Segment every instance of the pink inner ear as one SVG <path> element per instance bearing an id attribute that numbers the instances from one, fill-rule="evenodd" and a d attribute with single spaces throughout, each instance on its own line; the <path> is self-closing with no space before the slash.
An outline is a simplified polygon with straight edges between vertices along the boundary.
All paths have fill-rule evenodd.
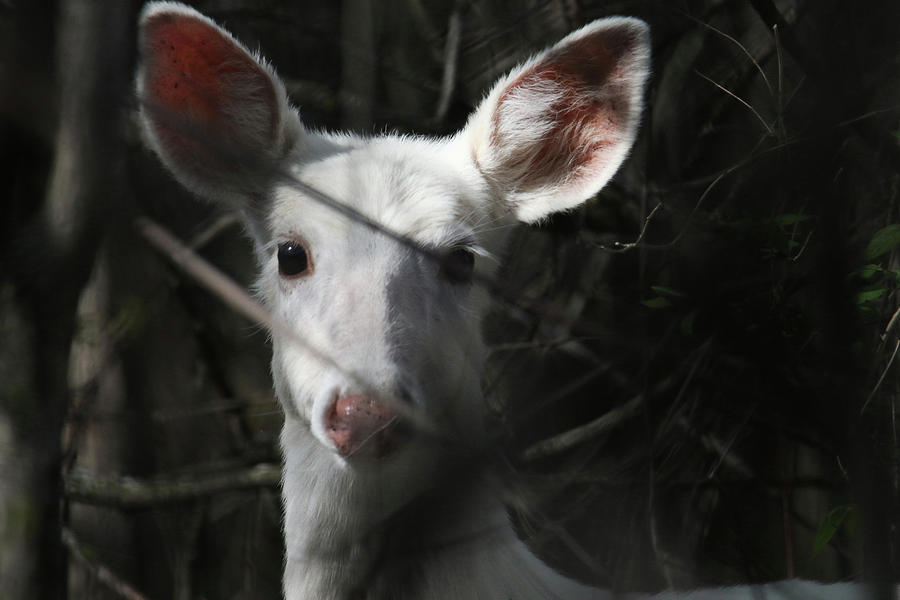
<path id="1" fill-rule="evenodd" d="M 635 33 L 625 28 L 588 36 L 570 43 L 554 51 L 518 77 L 499 98 L 491 140 L 496 144 L 500 143 L 497 119 L 502 118 L 505 103 L 514 95 L 520 100 L 520 94 L 535 95 L 533 102 L 541 102 L 541 92 L 549 83 L 554 92 L 554 100 L 546 103 L 540 118 L 551 126 L 536 147 L 519 155 L 520 164 L 515 166 L 522 169 L 528 180 L 524 187 L 553 185 L 577 178 L 582 171 L 602 169 L 607 159 L 604 149 L 619 142 L 628 127 L 631 97 L 627 79 L 628 60 L 622 60 L 635 50 L 639 43 Z"/>
<path id="2" fill-rule="evenodd" d="M 214 140 L 227 140 L 233 143 L 250 144 L 275 140 L 278 123 L 277 99 L 269 77 L 248 53 L 217 28 L 201 19 L 181 14 L 162 13 L 151 16 L 144 24 L 144 99 L 161 142 L 175 155 L 195 154 L 200 146 L 209 144 L 210 140 L 200 140 L 200 136 L 212 136 Z M 236 113 L 248 112 L 248 118 L 235 119 Z"/>

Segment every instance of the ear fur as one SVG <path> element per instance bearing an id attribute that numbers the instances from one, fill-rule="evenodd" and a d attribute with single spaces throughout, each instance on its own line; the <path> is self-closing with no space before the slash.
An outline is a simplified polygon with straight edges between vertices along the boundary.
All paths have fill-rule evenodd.
<path id="1" fill-rule="evenodd" d="M 643 90 L 649 74 L 649 29 L 644 22 L 634 18 L 614 17 L 596 21 L 571 34 L 549 49 L 517 68 L 497 83 L 473 115 L 462 135 L 467 137 L 474 161 L 495 191 L 523 222 L 533 222 L 554 212 L 571 208 L 587 200 L 603 187 L 623 162 L 634 141 L 641 111 Z"/>
<path id="2" fill-rule="evenodd" d="M 290 106 L 283 85 L 271 67 L 211 20 L 189 7 L 176 2 L 151 2 L 141 12 L 139 44 L 141 63 L 137 76 L 137 90 L 144 134 L 149 145 L 181 183 L 199 195 L 245 209 L 246 198 L 267 183 L 279 160 L 304 132 L 298 116 Z"/>

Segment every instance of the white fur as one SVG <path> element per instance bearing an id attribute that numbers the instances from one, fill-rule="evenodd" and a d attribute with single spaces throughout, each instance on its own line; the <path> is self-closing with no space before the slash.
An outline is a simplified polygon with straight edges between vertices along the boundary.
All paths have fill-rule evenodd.
<path id="1" fill-rule="evenodd" d="M 550 108 L 562 93 L 561 84 L 545 80 L 534 81 L 516 89 L 496 111 L 501 96 L 519 77 L 533 69 L 547 56 L 546 52 L 532 58 L 500 80 L 471 118 L 463 133 L 468 139 L 474 159 L 487 177 L 504 183 L 505 189 L 500 191 L 522 222 L 533 222 L 551 213 L 577 206 L 600 190 L 616 172 L 627 155 L 635 139 L 643 106 L 643 91 L 649 72 L 650 52 L 649 31 L 645 23 L 636 19 L 624 17 L 613 17 L 593 22 L 565 37 L 554 49 L 614 30 L 625 30 L 637 40 L 634 50 L 621 61 L 613 78 L 605 80 L 603 86 L 583 90 L 584 101 L 596 99 L 602 102 L 615 95 L 626 109 L 621 122 L 607 132 L 609 142 L 603 167 L 587 173 L 560 173 L 556 183 L 534 187 L 514 185 L 527 173 L 529 155 L 552 127 L 553 112 Z M 498 128 L 494 135 L 504 141 L 500 146 L 490 144 L 494 122 Z M 591 144 L 590 132 L 575 137 L 581 145 Z"/>
<path id="2" fill-rule="evenodd" d="M 531 221 L 584 202 L 606 183 L 627 155 L 635 137 L 648 70 L 649 43 L 646 25 L 636 19 L 616 18 L 593 22 L 499 81 L 459 135 L 443 140 L 387 136 L 369 139 L 305 131 L 272 68 L 257 61 L 272 83 L 282 127 L 274 139 L 251 139 L 251 145 L 268 143 L 273 147 L 255 188 L 265 190 L 263 198 L 226 183 L 230 174 L 200 170 L 195 163 L 171 160 L 170 151 L 156 136 L 155 113 L 145 110 L 142 118 L 149 145 L 183 184 L 210 200 L 237 205 L 255 242 L 260 264 L 258 295 L 279 320 L 292 324 L 308 344 L 301 346 L 274 331 L 272 369 L 276 391 L 286 414 L 283 432 L 286 559 L 283 594 L 290 600 L 344 598 L 612 598 L 613 594 L 578 584 L 548 569 L 516 536 L 488 471 L 473 466 L 485 443 L 480 382 L 485 352 L 480 321 L 490 299 L 483 285 L 454 284 L 438 276 L 439 265 L 406 244 L 324 204 L 297 181 L 345 205 L 383 229 L 439 253 L 462 243 L 472 247 L 480 275 L 493 274 L 510 226 L 518 220 Z M 528 169 L 555 127 L 553 105 L 573 93 L 560 82 L 528 77 L 570 44 L 613 31 L 626 32 L 635 45 L 617 63 L 610 80 L 576 93 L 581 104 L 619 102 L 622 118 L 598 128 L 566 132 L 572 140 L 604 153 L 594 168 L 575 167 L 534 177 Z M 411 422 L 422 424 L 416 437 L 385 459 L 349 459 L 338 454 L 325 429 L 325 416 L 337 396 L 362 394 L 395 403 L 398 386 L 408 393 Z M 825 589 L 802 581 L 761 587 L 665 594 L 659 598 L 824 598 Z M 280 276 L 276 249 L 285 241 L 302 242 L 309 250 L 314 270 L 304 277 Z M 141 21 L 166 13 L 202 20 L 234 43 L 235 52 L 253 55 L 211 21 L 179 3 L 150 3 Z M 241 131 L 246 138 L 260 135 L 252 117 Z M 848 587 L 828 588 L 850 598 Z M 148 93 L 138 72 L 138 93 Z"/>

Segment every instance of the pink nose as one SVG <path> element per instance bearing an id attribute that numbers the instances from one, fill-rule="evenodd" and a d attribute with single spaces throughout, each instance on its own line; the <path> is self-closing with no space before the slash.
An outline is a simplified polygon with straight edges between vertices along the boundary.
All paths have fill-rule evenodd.
<path id="1" fill-rule="evenodd" d="M 383 457 L 393 452 L 399 444 L 399 439 L 392 431 L 398 418 L 389 401 L 362 395 L 350 395 L 340 397 L 336 400 L 326 415 L 325 424 L 327 434 L 341 455 L 347 457 L 354 456 Z"/>

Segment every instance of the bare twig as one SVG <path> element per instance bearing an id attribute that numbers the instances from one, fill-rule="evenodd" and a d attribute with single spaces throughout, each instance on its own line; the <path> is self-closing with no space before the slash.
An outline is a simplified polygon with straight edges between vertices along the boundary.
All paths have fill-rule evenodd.
<path id="1" fill-rule="evenodd" d="M 614 242 L 609 246 L 601 245 L 601 248 L 616 252 L 624 252 L 635 247 L 641 243 L 646 233 L 649 223 L 659 209 L 663 206 L 661 202 L 655 206 L 645 218 L 638 236 L 633 242 Z"/>
<path id="2" fill-rule="evenodd" d="M 741 103 L 751 111 L 763 125 L 769 135 L 774 135 L 774 132 L 771 127 L 755 108 L 746 101 L 711 78 L 696 69 L 695 71 L 698 75 Z"/>
<path id="3" fill-rule="evenodd" d="M 898 352 L 900 348 L 900 338 L 895 343 L 894 348 L 888 362 L 875 385 L 867 397 L 860 410 L 860 414 L 864 413 L 871 401 L 883 382 L 883 380 L 893 364 Z"/>
<path id="4" fill-rule="evenodd" d="M 217 296 L 234 310 L 255 322 L 263 325 L 270 329 L 290 336 L 293 332 L 284 324 L 280 323 L 266 310 L 236 283 L 200 257 L 161 226 L 147 218 L 141 217 L 136 220 L 136 224 L 142 235 L 156 248 L 164 253 L 178 266 L 192 276 L 205 287 L 215 292 Z M 301 339 L 303 346 L 309 345 Z"/>
<path id="5" fill-rule="evenodd" d="M 234 225 L 238 222 L 237 216 L 232 213 L 220 215 L 206 227 L 189 241 L 188 245 L 195 250 L 203 247 L 224 230 Z"/>
<path id="6" fill-rule="evenodd" d="M 187 247 L 160 225 L 145 217 L 136 219 L 136 225 L 144 237 L 155 247 L 167 255 L 171 260 L 234 310 L 255 322 L 283 336 L 291 342 L 301 347 L 317 359 L 343 373 L 364 391 L 391 403 L 392 408 L 422 432 L 435 436 L 440 436 L 439 431 L 425 414 L 400 400 L 373 389 L 371 385 L 361 377 L 338 364 L 333 357 L 309 341 L 288 324 L 276 318 L 240 286 Z"/>
<path id="7" fill-rule="evenodd" d="M 900 111 L 900 104 L 898 104 L 879 109 L 872 110 L 858 116 L 847 119 L 836 124 L 835 127 L 842 127 L 858 123 L 859 122 L 870 118 L 888 113 Z"/>
<path id="8" fill-rule="evenodd" d="M 775 48 L 777 68 L 777 109 L 778 127 L 780 132 L 784 133 L 784 110 L 786 107 L 784 101 L 783 78 L 783 59 L 779 35 L 778 25 L 776 23 L 772 28 Z"/>
<path id="9" fill-rule="evenodd" d="M 103 564 L 88 558 L 72 531 L 67 528 L 63 528 L 61 533 L 63 545 L 68 549 L 70 555 L 95 578 L 118 596 L 130 600 L 148 600 L 145 596 Z"/>
<path id="10" fill-rule="evenodd" d="M 744 45 L 734 37 L 726 33 L 720 29 L 706 22 L 700 20 L 688 14 L 687 17 L 699 24 L 709 29 L 732 42 L 741 49 L 755 67 L 760 74 L 771 96 L 774 96 L 772 87 L 764 71 L 758 62 Z"/>
<path id="11" fill-rule="evenodd" d="M 142 479 L 126 476 L 101 476 L 82 470 L 74 470 L 65 476 L 64 483 L 65 493 L 70 500 L 87 504 L 115 507 L 125 509 L 136 509 L 188 501 L 228 491 L 259 488 L 276 488 L 281 482 L 281 469 L 279 465 L 264 463 L 242 470 L 237 470 L 217 475 L 200 477 L 193 475 L 189 477 Z"/>
<path id="12" fill-rule="evenodd" d="M 742 459 L 732 451 L 732 447 L 737 438 L 737 431 L 728 442 L 724 442 L 715 435 L 697 431 L 685 417 L 680 417 L 674 422 L 696 437 L 707 450 L 718 457 L 716 464 L 712 466 L 706 476 L 710 479 L 715 477 L 721 466 L 726 466 L 733 472 L 746 479 L 758 479 L 753 469 Z"/>
<path id="13" fill-rule="evenodd" d="M 780 495 L 781 499 L 783 528 L 784 548 L 785 572 L 788 578 L 794 578 L 794 536 L 791 516 L 792 514 L 789 492 L 788 488 L 782 488 Z M 787 478 L 787 470 L 785 456 L 785 448 L 779 449 L 779 458 L 781 477 L 786 480 Z"/>
<path id="14" fill-rule="evenodd" d="M 67 416 L 67 420 L 73 422 L 91 422 L 116 421 L 140 418 L 149 420 L 155 423 L 166 423 L 180 420 L 200 418 L 243 410 L 254 417 L 282 414 L 281 406 L 274 400 L 267 402 L 252 402 L 241 398 L 234 399 L 225 398 L 194 406 L 180 406 L 153 410 L 148 413 L 139 413 L 134 411 L 124 410 L 87 411 L 82 407 L 71 408 Z M 82 396 L 89 391 L 81 391 Z"/>
<path id="15" fill-rule="evenodd" d="M 675 489 L 700 490 L 754 486 L 763 488 L 774 497 L 779 495 L 782 489 L 799 490 L 818 490 L 830 492 L 846 490 L 847 484 L 820 477 L 794 477 L 790 479 L 772 479 L 755 476 L 736 476 L 705 478 L 660 478 L 656 479 L 657 489 Z M 646 480 L 620 481 L 610 479 L 607 475 L 588 472 L 584 474 L 547 476 L 543 479 L 549 485 L 558 485 L 569 484 L 588 485 L 597 490 L 621 492 L 646 489 Z"/>
<path id="16" fill-rule="evenodd" d="M 448 434 L 440 429 L 425 412 L 401 400 L 376 389 L 360 375 L 343 367 L 328 353 L 309 341 L 292 326 L 276 318 L 241 287 L 186 246 L 163 227 L 146 217 L 136 219 L 137 228 L 151 244 L 164 253 L 178 266 L 239 313 L 274 332 L 284 335 L 289 341 L 303 348 L 318 360 L 336 369 L 360 387 L 361 391 L 389 402 L 394 410 L 422 434 L 453 443 L 459 443 L 460 439 L 447 439 Z M 437 251 L 423 246 L 412 239 L 389 229 L 353 208 L 306 184 L 285 172 L 284 177 L 314 200 L 360 224 L 436 261 L 442 260 L 443 255 Z M 514 298 L 489 275 L 475 273 L 474 280 L 485 285 L 492 294 L 517 308 L 527 304 L 528 309 L 539 311 L 545 318 L 561 320 L 562 316 L 551 306 L 536 300 L 524 301 L 520 298 Z M 601 372 L 596 371 L 583 381 L 575 382 L 564 389 L 560 396 L 575 385 L 579 387 Z"/>
<path id="17" fill-rule="evenodd" d="M 805 239 L 803 243 L 797 252 L 797 253 L 788 257 L 788 261 L 794 262 L 798 261 L 806 249 L 813 234 L 815 230 L 810 230 L 807 234 Z"/>
<path id="18" fill-rule="evenodd" d="M 563 0 L 563 3 L 567 17 L 573 29 L 576 28 L 581 27 L 586 24 L 586 22 L 580 0 Z"/>
<path id="19" fill-rule="evenodd" d="M 882 335 L 882 339 L 886 339 L 887 335 L 891 332 L 897 323 L 900 322 L 900 308 L 899 306 L 893 314 L 886 327 Z"/>
<path id="20" fill-rule="evenodd" d="M 521 454 L 525 460 L 533 460 L 562 452 L 572 448 L 587 441 L 602 437 L 618 425 L 634 416 L 643 406 L 643 395 L 638 395 L 622 405 L 611 410 L 595 420 L 560 434 L 536 443 L 529 447 Z"/>
<path id="21" fill-rule="evenodd" d="M 153 114 L 154 118 L 167 122 L 173 127 L 213 148 L 218 159 L 231 167 L 235 185 L 242 185 L 246 174 L 262 172 L 301 192 L 311 200 L 360 225 L 437 264 L 442 264 L 446 257 L 444 250 L 423 244 L 410 237 L 388 227 L 357 209 L 302 181 L 290 169 L 283 167 L 274 167 L 261 158 L 247 156 L 246 148 L 167 109 L 145 99 L 140 99 L 142 109 Z M 504 304 L 507 310 L 540 315 L 544 318 L 567 322 L 567 316 L 561 313 L 559 307 L 536 298 L 525 298 L 513 295 L 494 275 L 477 270 L 472 275 L 472 283 L 483 286 L 494 299 Z M 173 255 L 188 256 L 182 250 L 175 250 L 176 246 L 184 246 L 177 239 L 148 219 L 142 218 L 137 220 L 138 227 L 151 242 L 181 264 Z M 225 302 L 252 319 L 257 319 L 232 304 L 237 298 L 234 292 L 246 297 L 239 302 L 247 307 L 246 301 L 256 304 L 242 289 L 232 283 L 229 295 L 234 297 Z M 181 267 L 187 269 L 189 264 L 195 265 L 197 261 L 192 257 Z M 260 323 L 269 327 L 268 320 Z M 299 340 L 299 336 L 295 336 L 295 342 Z M 210 277 L 208 272 L 203 277 Z"/>
<path id="22" fill-rule="evenodd" d="M 439 98 L 435 116 L 436 123 L 441 124 L 445 120 L 456 85 L 459 51 L 462 29 L 463 1 L 457 0 L 449 19 L 444 54 L 444 67 Z"/>
<path id="23" fill-rule="evenodd" d="M 592 369 L 586 372 L 557 391 L 531 406 L 528 410 L 524 410 L 508 420 L 515 422 L 521 422 L 531 417 L 539 410 L 544 407 L 552 405 L 559 401 L 568 397 L 578 390 L 582 389 L 589 384 L 592 380 L 606 372 L 609 369 L 609 365 L 605 363 L 599 363 Z"/>
<path id="24" fill-rule="evenodd" d="M 488 349 L 491 354 L 506 352 L 516 352 L 526 350 L 534 350 L 538 349 L 547 350 L 557 348 L 571 344 L 579 344 L 586 341 L 596 340 L 598 338 L 587 336 L 572 336 L 553 339 L 545 339 L 531 340 L 520 342 L 499 343 L 490 345 Z"/>
<path id="25" fill-rule="evenodd" d="M 373 124 L 373 111 L 376 95 L 376 69 L 372 68 L 378 59 L 375 26 L 375 2 L 371 0 L 341 0 L 341 48 L 355 47 L 359 53 L 341 52 L 341 85 L 342 95 L 341 115 L 343 128 L 366 132 Z M 360 98 L 361 102 L 346 102 L 352 98 Z"/>
<path id="26" fill-rule="evenodd" d="M 787 143 L 774 146 L 758 152 L 756 151 L 766 138 L 764 135 L 758 142 L 747 158 L 743 159 L 723 170 L 717 175 L 713 179 L 707 186 L 694 205 L 689 213 L 685 224 L 673 238 L 668 242 L 661 244 L 655 244 L 641 243 L 640 239 L 635 241 L 634 244 L 640 243 L 641 247 L 651 249 L 664 249 L 675 246 L 689 230 L 693 219 L 709 195 L 725 177 L 745 166 L 749 165 L 752 161 L 773 151 L 789 145 Z M 648 218 L 652 216 L 652 211 Z"/>

